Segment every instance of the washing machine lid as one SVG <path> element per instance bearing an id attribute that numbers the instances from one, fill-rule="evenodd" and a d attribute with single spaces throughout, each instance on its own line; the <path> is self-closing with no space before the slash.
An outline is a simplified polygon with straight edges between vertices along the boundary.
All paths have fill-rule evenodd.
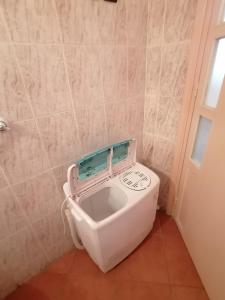
<path id="1" fill-rule="evenodd" d="M 151 182 L 151 178 L 142 171 L 135 170 L 131 171 L 128 170 L 128 171 L 120 175 L 120 181 L 122 184 L 123 185 L 132 190 L 139 191 L 144 190 L 150 186 Z"/>
<path id="2" fill-rule="evenodd" d="M 136 140 L 130 139 L 113 144 L 105 147 L 87 155 L 80 159 L 76 163 L 69 167 L 67 175 L 69 187 L 70 187 L 71 195 L 81 195 L 92 187 L 102 183 L 112 177 L 120 173 L 134 165 L 136 161 Z"/>

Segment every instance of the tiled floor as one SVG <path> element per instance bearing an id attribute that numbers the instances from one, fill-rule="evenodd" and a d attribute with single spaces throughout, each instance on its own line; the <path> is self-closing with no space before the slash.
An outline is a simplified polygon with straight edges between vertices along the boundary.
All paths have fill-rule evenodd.
<path id="1" fill-rule="evenodd" d="M 14 293 L 7 297 L 7 300 L 70 300 L 74 299 L 85 300 L 118 300 L 122 299 L 139 300 L 207 300 L 208 298 L 178 230 L 173 220 L 161 212 L 157 216 L 152 232 L 140 246 L 124 261 L 111 271 L 106 274 L 102 273 L 92 261 L 85 251 L 73 251 L 51 264 L 45 271 L 17 289 Z"/>

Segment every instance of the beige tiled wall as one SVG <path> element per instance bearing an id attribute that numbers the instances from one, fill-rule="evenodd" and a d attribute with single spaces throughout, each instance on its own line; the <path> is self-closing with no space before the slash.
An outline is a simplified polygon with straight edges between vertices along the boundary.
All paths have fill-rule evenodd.
<path id="1" fill-rule="evenodd" d="M 175 140 L 185 84 L 191 36 L 197 1 L 193 0 L 120 0 L 115 4 L 98 0 L 51 0 L 47 1 L 35 0 L 0 0 L 0 115 L 9 120 L 11 130 L 0 135 L 0 299 L 17 285 L 43 268 L 46 264 L 72 247 L 72 242 L 69 234 L 64 235 L 60 214 L 60 205 L 63 199 L 62 187 L 68 165 L 80 156 L 105 144 L 132 136 L 138 139 L 140 157 L 143 138 L 143 159 L 145 163 L 155 169 L 161 178 L 160 204 L 165 204 L 170 180 L 170 174 L 173 161 Z"/>
<path id="2" fill-rule="evenodd" d="M 165 205 L 170 182 L 170 176 L 174 155 L 175 141 L 182 102 L 188 65 L 188 60 L 190 48 L 190 44 L 197 5 L 197 0 L 149 0 L 149 8 L 147 30 L 147 52 L 146 56 L 147 60 L 146 81 L 146 91 L 144 111 L 143 150 L 144 161 L 147 165 L 152 167 L 159 175 L 161 179 L 160 198 L 160 204 Z"/>
<path id="3" fill-rule="evenodd" d="M 148 0 L 119 0 L 117 4 L 92 0 L 50 0 L 46 1 L 32 0 L 0 0 L 0 115 L 9 121 L 11 130 L 0 135 L 0 297 L 9 292 L 17 285 L 43 268 L 46 264 L 72 247 L 72 242 L 69 234 L 64 235 L 60 214 L 60 205 L 63 199 L 62 185 L 65 180 L 66 170 L 71 161 L 86 153 L 111 142 L 131 136 L 138 138 L 141 147 L 144 115 L 146 31 L 148 6 Z"/>

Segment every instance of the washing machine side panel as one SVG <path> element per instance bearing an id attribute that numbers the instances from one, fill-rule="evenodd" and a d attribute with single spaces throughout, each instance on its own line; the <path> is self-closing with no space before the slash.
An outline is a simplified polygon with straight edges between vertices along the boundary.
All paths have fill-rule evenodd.
<path id="1" fill-rule="evenodd" d="M 148 193 L 138 192 L 130 191 L 132 192 L 127 192 L 128 200 L 133 203 L 123 214 L 119 214 L 109 222 L 103 222 L 97 226 L 92 226 L 79 213 L 80 207 L 77 212 L 80 218 L 75 219 L 77 229 L 83 244 L 85 248 L 91 257 L 104 273 L 111 269 L 120 262 L 134 250 L 139 245 L 152 229 L 153 223 L 155 218 L 159 186 L 159 181 L 153 189 L 149 189 Z M 140 193 L 139 197 L 135 196 L 136 193 Z M 75 209 L 76 209 L 76 205 L 72 205 Z"/>
<path id="2" fill-rule="evenodd" d="M 77 217 L 74 217 L 75 227 L 76 225 L 76 230 L 78 234 L 85 249 L 96 264 L 98 264 L 98 263 L 100 259 L 100 250 L 99 237 L 98 230 L 97 230 L 90 225 L 82 216 L 80 216 L 78 211 L 76 211 L 76 206 L 73 206 L 73 209 L 76 213 Z"/>
<path id="3" fill-rule="evenodd" d="M 143 240 L 147 236 L 151 230 L 155 219 L 156 211 L 156 200 L 154 196 L 156 191 L 152 191 L 138 202 L 135 206 L 131 207 L 126 213 L 118 217 L 117 219 L 101 228 L 99 228 L 99 243 L 101 250 L 101 257 L 98 265 L 105 273 L 116 265 L 132 252 Z"/>
<path id="4" fill-rule="evenodd" d="M 87 224 L 83 223 L 83 225 L 81 229 L 80 228 L 81 239 L 85 249 L 96 264 L 98 265 L 100 260 L 101 260 L 101 250 L 99 240 L 99 235 L 98 230 L 90 228 L 89 224 Z"/>

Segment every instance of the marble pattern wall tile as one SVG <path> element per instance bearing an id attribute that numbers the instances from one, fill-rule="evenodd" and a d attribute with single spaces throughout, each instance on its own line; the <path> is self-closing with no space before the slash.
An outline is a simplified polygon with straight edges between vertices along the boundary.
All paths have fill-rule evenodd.
<path id="1" fill-rule="evenodd" d="M 154 95 L 150 95 L 145 97 L 144 114 L 144 132 L 155 134 L 156 126 L 157 111 L 158 103 L 158 97 Z"/>
<path id="2" fill-rule="evenodd" d="M 126 0 L 120 0 L 115 4 L 113 3 L 99 2 L 98 9 L 98 26 L 99 32 L 100 44 L 105 45 L 114 45 L 112 44 L 121 45 L 126 45 L 127 41 L 127 31 L 126 33 L 127 26 L 126 22 L 127 12 Z"/>
<path id="3" fill-rule="evenodd" d="M 184 91 L 185 84 L 188 64 L 189 45 L 190 44 L 186 42 L 181 44 L 173 44 L 164 48 L 163 51 L 162 64 L 161 83 L 160 92 L 161 96 L 182 96 Z"/>
<path id="4" fill-rule="evenodd" d="M 158 169 L 154 169 L 154 166 L 153 169 L 159 177 L 160 179 L 159 197 L 159 198 L 158 202 L 160 206 L 164 207 L 166 206 L 166 202 L 168 195 L 171 181 L 170 176 L 163 171 L 161 171 L 157 168 Z"/>
<path id="5" fill-rule="evenodd" d="M 0 191 L 0 200 L 1 198 L 0 205 L 0 240 L 12 234 L 21 229 L 27 225 L 22 211 L 17 202 L 14 196 L 9 188 L 7 188 Z"/>
<path id="6" fill-rule="evenodd" d="M 106 105 L 106 113 L 107 127 L 109 143 L 113 143 L 118 141 L 119 140 L 127 139 L 127 138 L 129 134 L 127 116 L 127 102 L 125 101 L 117 101 L 115 102 L 107 102 Z"/>
<path id="7" fill-rule="evenodd" d="M 64 183 L 67 181 L 67 173 L 68 167 L 72 165 L 75 162 L 73 161 L 72 161 L 56 167 L 51 171 L 53 171 L 53 175 L 56 181 L 56 183 L 62 199 L 66 198 L 65 197 L 64 193 L 63 188 Z"/>
<path id="8" fill-rule="evenodd" d="M 92 106 L 87 109 L 81 107 L 77 111 L 78 130 L 79 130 L 82 147 L 84 153 L 88 153 L 97 149 L 107 144 L 108 142 L 107 132 L 104 107 L 101 105 L 97 106 Z"/>
<path id="9" fill-rule="evenodd" d="M 181 100 L 183 99 L 177 98 L 163 97 L 159 97 L 159 107 L 157 117 L 156 128 L 156 132 L 159 136 L 170 140 L 171 141 L 175 141 L 179 118 L 181 110 Z"/>
<path id="10" fill-rule="evenodd" d="M 134 47 L 128 47 L 128 96 L 129 98 L 141 95 L 144 95 L 145 89 L 145 74 L 146 62 L 145 53 L 146 49 L 143 47 L 144 48 Z"/>
<path id="11" fill-rule="evenodd" d="M 5 27 L 3 19 L 1 13 L 1 8 L 0 11 L 0 42 L 8 42 L 9 40 L 9 36 L 8 36 L 6 27 Z"/>
<path id="12" fill-rule="evenodd" d="M 100 59 L 100 47 L 66 46 L 65 48 L 65 52 L 68 70 L 70 84 L 72 92 L 74 102 L 76 107 L 84 106 L 87 108 L 93 105 L 102 104 L 103 100 L 103 92 L 102 79 Z"/>
<path id="13" fill-rule="evenodd" d="M 179 108 L 185 83 L 190 41 L 197 0 L 172 0 L 170 6 L 166 0 L 119 0 L 116 4 L 102 1 L 86 0 L 54 0 L 50 1 L 36 0 L 0 0 L 0 7 L 4 20 L 0 24 L 0 100 L 1 114 L 10 121 L 11 130 L 7 134 L 1 135 L 0 146 L 0 168 L 6 176 L 6 180 L 0 180 L 0 190 L 7 190 L 7 181 L 17 191 L 15 203 L 24 204 L 21 209 L 24 215 L 28 214 L 35 218 L 34 224 L 28 217 L 29 227 L 18 226 L 19 231 L 14 232 L 14 223 L 7 225 L 13 236 L 5 235 L 0 244 L 0 257 L 4 257 L 4 266 L 0 264 L 0 270 L 7 270 L 8 281 L 1 283 L 6 290 L 14 287 L 13 282 L 19 283 L 39 270 L 47 263 L 71 248 L 72 242 L 69 234 L 64 239 L 59 211 L 53 212 L 54 205 L 63 198 L 62 186 L 66 178 L 66 169 L 71 162 L 96 147 L 133 136 L 138 139 L 138 145 L 142 145 L 142 130 L 143 132 L 143 161 L 161 175 L 160 203 L 165 204 L 170 182 L 170 172 L 173 160 L 174 139 L 180 112 Z M 7 201 L 4 205 L 10 213 L 14 211 Z M 142 147 L 138 147 L 138 155 L 142 159 Z M 55 200 L 45 198 L 50 194 L 54 194 Z M 53 177 L 61 193 L 57 193 Z M 147 76 L 145 72 L 145 60 L 147 60 Z M 20 212 L 15 205 L 16 212 L 20 217 Z M 145 57 L 146 43 L 149 47 Z M 146 98 L 144 103 L 144 87 L 146 91 Z M 34 209 L 31 213 L 30 203 Z M 44 212 L 49 213 L 43 217 Z"/>
<path id="14" fill-rule="evenodd" d="M 164 174 L 165 175 L 160 177 L 160 181 L 159 198 L 159 205 L 162 207 L 166 207 L 166 202 L 169 194 L 171 181 L 169 176 Z"/>
<path id="15" fill-rule="evenodd" d="M 38 125 L 40 129 L 43 141 L 51 163 L 51 166 L 54 167 L 63 163 L 63 162 L 78 158 L 78 156 L 81 152 L 81 147 L 79 141 L 78 135 L 75 122 L 72 113 L 68 112 L 69 113 L 63 113 L 48 117 L 38 119 Z"/>
<path id="16" fill-rule="evenodd" d="M 152 164 L 153 157 L 154 143 L 154 135 L 149 133 L 144 132 L 143 137 L 143 163 L 150 167 Z"/>
<path id="17" fill-rule="evenodd" d="M 63 41 L 66 43 L 74 43 L 78 45 L 82 45 L 99 44 L 98 16 L 98 1 L 94 1 L 86 0 L 88 1 L 78 0 L 55 0 L 63 37 Z"/>
<path id="18" fill-rule="evenodd" d="M 10 0 L 12 1 L 4 0 L 0 0 L 0 7 L 2 7 L 3 13 L 10 32 L 11 38 L 14 42 L 20 42 L 55 43 L 60 42 L 60 38 L 59 29 L 57 25 L 57 21 L 55 12 L 52 5 L 53 1 L 31 0 Z"/>
<path id="19" fill-rule="evenodd" d="M 161 51 L 162 51 L 160 47 L 154 47 L 152 48 L 147 48 L 147 63 L 146 82 L 146 94 L 149 95 L 158 95 L 159 91 L 160 78 L 161 66 Z"/>
<path id="20" fill-rule="evenodd" d="M 44 216 L 49 214 L 53 211 L 59 206 L 62 201 L 58 190 L 54 181 L 53 172 L 48 172 L 40 175 L 34 178 L 30 179 L 23 183 L 13 186 L 15 192 L 22 208 L 32 222 L 36 221 Z"/>
<path id="21" fill-rule="evenodd" d="M 165 40 L 167 43 L 176 42 L 187 40 L 190 40 L 192 35 L 193 27 L 195 16 L 198 1 L 194 0 L 172 0 L 170 4 L 170 9 L 167 9 L 166 15 L 165 18 Z"/>
<path id="22" fill-rule="evenodd" d="M 122 102 L 127 99 L 127 47 L 103 47 L 101 50 L 102 65 L 103 81 L 104 95 L 105 101 L 111 101 L 121 99 Z"/>
<path id="23" fill-rule="evenodd" d="M 19 73 L 15 60 L 15 56 L 13 51 L 13 47 L 6 44 L 0 44 L 0 86 L 1 108 L 1 115 L 5 117 L 8 121 L 18 121 L 27 119 L 32 118 L 31 108 L 28 103 L 26 98 L 26 94 L 24 89 L 22 79 Z"/>
<path id="24" fill-rule="evenodd" d="M 164 171 L 169 174 L 171 171 L 174 155 L 174 144 L 168 140 L 158 137 L 156 137 L 154 141 L 153 163 L 153 165 L 156 169 L 157 168 L 164 170 Z"/>
<path id="25" fill-rule="evenodd" d="M 73 243 L 71 237 L 69 233 L 69 229 L 70 228 L 66 227 L 66 234 L 64 234 L 60 212 L 59 210 L 55 210 L 53 213 L 40 220 L 39 221 L 32 224 L 33 229 L 34 228 L 38 238 L 44 248 L 46 249 L 48 257 L 52 259 L 58 258 L 60 256 L 66 251 L 68 251 L 68 249 L 72 248 Z M 60 236 L 60 242 L 59 240 L 58 242 L 59 238 Z M 54 226 L 51 225 L 54 224 Z"/>
<path id="26" fill-rule="evenodd" d="M 23 282 L 38 272 L 46 265 L 47 259 L 43 254 L 41 249 L 38 244 L 36 239 L 32 233 L 29 228 L 25 228 L 16 234 L 5 239 L 0 241 L 0 257 L 3 258 L 0 262 L 0 267 L 4 270 L 8 270 L 9 274 L 12 274 L 13 278 L 18 284 Z"/>
<path id="27" fill-rule="evenodd" d="M 6 178 L 2 169 L 0 167 L 0 189 L 2 189 L 8 186 L 8 184 Z"/>
<path id="28" fill-rule="evenodd" d="M 40 139 L 34 120 L 28 120 L 30 121 L 17 122 L 9 125 L 11 129 L 1 136 L 0 145 L 0 164 L 6 175 L 8 179 L 11 184 L 15 184 L 25 180 L 36 174 L 40 173 L 49 168 L 48 160 L 43 148 L 42 148 Z"/>
<path id="29" fill-rule="evenodd" d="M 143 0 L 139 1 L 133 0 L 126 0 L 127 10 L 127 29 L 128 45 L 131 46 L 135 46 L 146 45 L 147 31 L 148 7 L 148 0 Z"/>
<path id="30" fill-rule="evenodd" d="M 142 121 L 144 117 L 144 96 L 142 95 L 140 96 L 128 99 L 127 104 L 127 115 L 128 133 L 129 137 L 133 137 L 137 139 L 139 142 L 140 135 L 142 134 L 143 130 L 143 122 L 140 122 L 140 118 Z"/>
<path id="31" fill-rule="evenodd" d="M 159 198 L 160 205 L 165 206 L 171 182 L 171 173 L 173 162 L 176 136 L 180 117 L 183 96 L 186 83 L 186 77 L 187 73 L 191 39 L 198 1 L 186 0 L 176 0 L 172 1 L 160 0 L 149 0 L 149 7 L 147 31 L 147 66 L 146 81 L 145 104 L 144 131 L 143 129 L 144 160 L 147 165 L 152 167 L 161 178 L 161 182 Z"/>
<path id="32" fill-rule="evenodd" d="M 147 41 L 147 45 L 152 47 L 155 46 L 160 46 L 163 40 L 164 26 L 164 18 L 165 10 L 166 0 L 149 0 L 149 5 L 148 22 Z"/>
<path id="33" fill-rule="evenodd" d="M 16 289 L 17 286 L 12 276 L 8 271 L 4 270 L 0 267 L 0 274 L 1 272 L 0 281 L 0 299 L 3 299 L 15 289 Z"/>
<path id="34" fill-rule="evenodd" d="M 71 110 L 71 101 L 65 73 L 63 59 L 62 46 L 35 45 L 37 46 L 17 46 L 16 51 L 25 85 L 30 97 L 34 111 L 36 116 L 38 116 L 60 112 L 69 111 Z"/>

